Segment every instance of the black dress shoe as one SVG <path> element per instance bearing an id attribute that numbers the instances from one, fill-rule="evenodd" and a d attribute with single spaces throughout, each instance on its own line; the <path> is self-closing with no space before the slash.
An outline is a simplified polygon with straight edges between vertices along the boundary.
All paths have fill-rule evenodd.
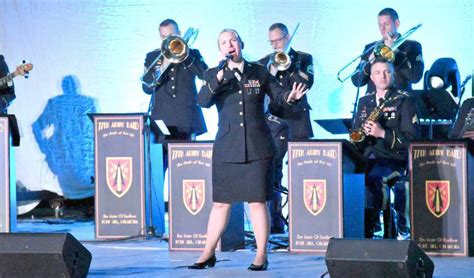
<path id="1" fill-rule="evenodd" d="M 248 270 L 255 271 L 263 271 L 267 270 L 269 263 L 267 259 L 264 264 L 260 265 L 256 265 L 252 263 L 248 268 Z"/>
<path id="2" fill-rule="evenodd" d="M 214 267 L 216 263 L 217 260 L 215 254 L 213 254 L 210 258 L 203 262 L 199 263 L 194 263 L 193 265 L 189 266 L 188 265 L 188 269 L 203 269 L 207 267 Z"/>

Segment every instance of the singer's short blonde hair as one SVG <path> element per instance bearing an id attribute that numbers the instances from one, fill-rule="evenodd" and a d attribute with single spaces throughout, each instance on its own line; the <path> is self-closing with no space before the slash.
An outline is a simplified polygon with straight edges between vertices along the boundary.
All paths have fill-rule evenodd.
<path id="1" fill-rule="evenodd" d="M 219 32 L 218 37 L 218 42 L 217 40 L 218 45 L 218 49 L 220 49 L 219 39 L 221 34 L 226 33 L 233 33 L 235 37 L 239 42 L 241 48 L 243 48 L 243 42 L 238 33 L 235 29 L 227 28 Z"/>

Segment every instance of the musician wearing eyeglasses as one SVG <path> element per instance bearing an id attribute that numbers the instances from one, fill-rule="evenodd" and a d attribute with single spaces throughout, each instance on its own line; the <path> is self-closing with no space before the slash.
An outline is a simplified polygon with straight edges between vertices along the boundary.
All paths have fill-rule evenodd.
<path id="1" fill-rule="evenodd" d="M 407 93 L 397 89 L 395 85 L 394 68 L 393 64 L 379 57 L 371 64 L 370 77 L 376 88 L 360 99 L 351 134 L 351 140 L 362 153 L 366 160 L 365 179 L 366 196 L 365 203 L 365 238 L 373 238 L 374 230 L 380 215 L 380 210 L 384 210 L 385 215 L 384 219 L 388 220 L 390 211 L 389 188 L 398 182 L 403 186 L 406 186 L 405 179 L 409 141 L 418 138 L 419 130 L 416 108 L 413 100 Z M 389 222 L 384 220 L 385 237 L 389 236 Z M 404 195 L 398 194 L 396 189 L 395 194 L 396 199 L 404 198 Z M 392 226 L 392 237 L 396 236 L 394 224 Z M 403 200 L 396 200 L 396 204 L 404 204 Z M 397 211 L 402 212 L 405 210 L 396 206 Z M 398 218 L 399 221 L 405 221 L 402 219 Z"/>
<path id="2" fill-rule="evenodd" d="M 277 150 L 275 158 L 275 190 L 273 198 L 269 205 L 272 218 L 271 233 L 283 233 L 285 226 L 284 218 L 281 212 L 281 196 L 280 192 L 282 188 L 281 181 L 283 174 L 282 170 L 283 166 L 283 159 L 287 151 L 287 143 L 289 139 L 295 140 L 302 139 L 307 139 L 313 137 L 313 133 L 310 118 L 310 112 L 311 108 L 309 104 L 306 96 L 304 96 L 299 103 L 289 109 L 277 106 L 270 102 L 266 116 L 267 118 L 267 123 L 271 129 Z M 299 51 L 295 51 L 290 45 L 292 38 L 288 31 L 287 26 L 282 23 L 273 23 L 268 30 L 268 41 L 274 52 L 259 60 L 259 63 L 265 66 L 269 72 L 284 89 L 291 90 L 294 83 L 300 83 L 305 84 L 308 89 L 312 87 L 314 79 L 313 68 L 313 60 L 310 54 Z M 285 53 L 286 57 L 281 55 L 282 59 L 279 58 L 281 53 Z"/>
<path id="3" fill-rule="evenodd" d="M 16 97 L 14 88 L 12 80 L 8 81 L 5 80 L 5 82 L 2 82 L 0 86 L 0 114 L 5 114 L 7 113 L 7 109 Z M 3 55 L 0 55 L 0 78 L 4 77 L 8 75 L 9 71 L 8 67 L 6 63 Z"/>
<path id="4" fill-rule="evenodd" d="M 351 77 L 353 84 L 357 87 L 361 87 L 367 85 L 367 93 L 372 92 L 375 88 L 374 84 L 371 80 L 369 76 L 370 63 L 367 61 L 373 61 L 375 55 L 374 51 L 367 51 L 372 48 L 375 49 L 382 44 L 390 48 L 402 37 L 398 32 L 400 24 L 399 16 L 395 10 L 391 8 L 385 8 L 378 13 L 378 26 L 382 39 L 371 43 L 365 46 L 364 51 L 366 54 L 361 57 L 361 61 L 358 67 L 359 71 Z M 412 40 L 406 40 L 394 50 L 394 55 L 395 84 L 398 89 L 409 92 L 412 91 L 412 85 L 420 81 L 422 77 L 424 69 L 424 65 L 422 55 L 422 47 L 419 42 Z"/>

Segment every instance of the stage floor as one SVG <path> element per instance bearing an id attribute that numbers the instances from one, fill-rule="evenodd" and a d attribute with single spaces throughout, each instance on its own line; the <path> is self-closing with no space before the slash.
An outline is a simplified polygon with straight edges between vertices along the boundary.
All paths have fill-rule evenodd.
<path id="1" fill-rule="evenodd" d="M 252 274 L 258 277 L 301 277 L 311 275 L 311 277 L 319 277 L 327 271 L 323 255 L 290 253 L 283 249 L 279 249 L 269 252 L 269 259 L 270 263 L 268 271 L 258 273 L 250 272 L 246 269 L 251 262 L 255 253 L 251 248 L 230 252 L 221 252 L 217 253 L 218 262 L 214 268 L 203 270 L 188 270 L 186 266 L 192 264 L 199 257 L 199 252 L 169 251 L 167 241 L 158 238 L 144 239 L 133 239 L 118 241 L 112 241 L 94 240 L 94 221 L 43 220 L 19 220 L 17 226 L 18 232 L 68 232 L 83 243 L 86 248 L 92 253 L 93 257 L 88 277 L 237 277 L 244 277 Z M 431 257 L 435 265 L 434 277 L 474 277 L 474 258 L 456 257 Z M 281 239 L 281 234 L 275 240 Z"/>

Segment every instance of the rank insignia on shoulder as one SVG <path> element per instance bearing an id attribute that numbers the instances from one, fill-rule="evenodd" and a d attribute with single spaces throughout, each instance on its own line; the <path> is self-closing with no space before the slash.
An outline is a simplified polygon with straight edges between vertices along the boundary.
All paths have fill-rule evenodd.
<path id="1" fill-rule="evenodd" d="M 398 93 L 405 96 L 410 96 L 407 92 L 400 90 L 398 90 L 397 93 Z"/>

